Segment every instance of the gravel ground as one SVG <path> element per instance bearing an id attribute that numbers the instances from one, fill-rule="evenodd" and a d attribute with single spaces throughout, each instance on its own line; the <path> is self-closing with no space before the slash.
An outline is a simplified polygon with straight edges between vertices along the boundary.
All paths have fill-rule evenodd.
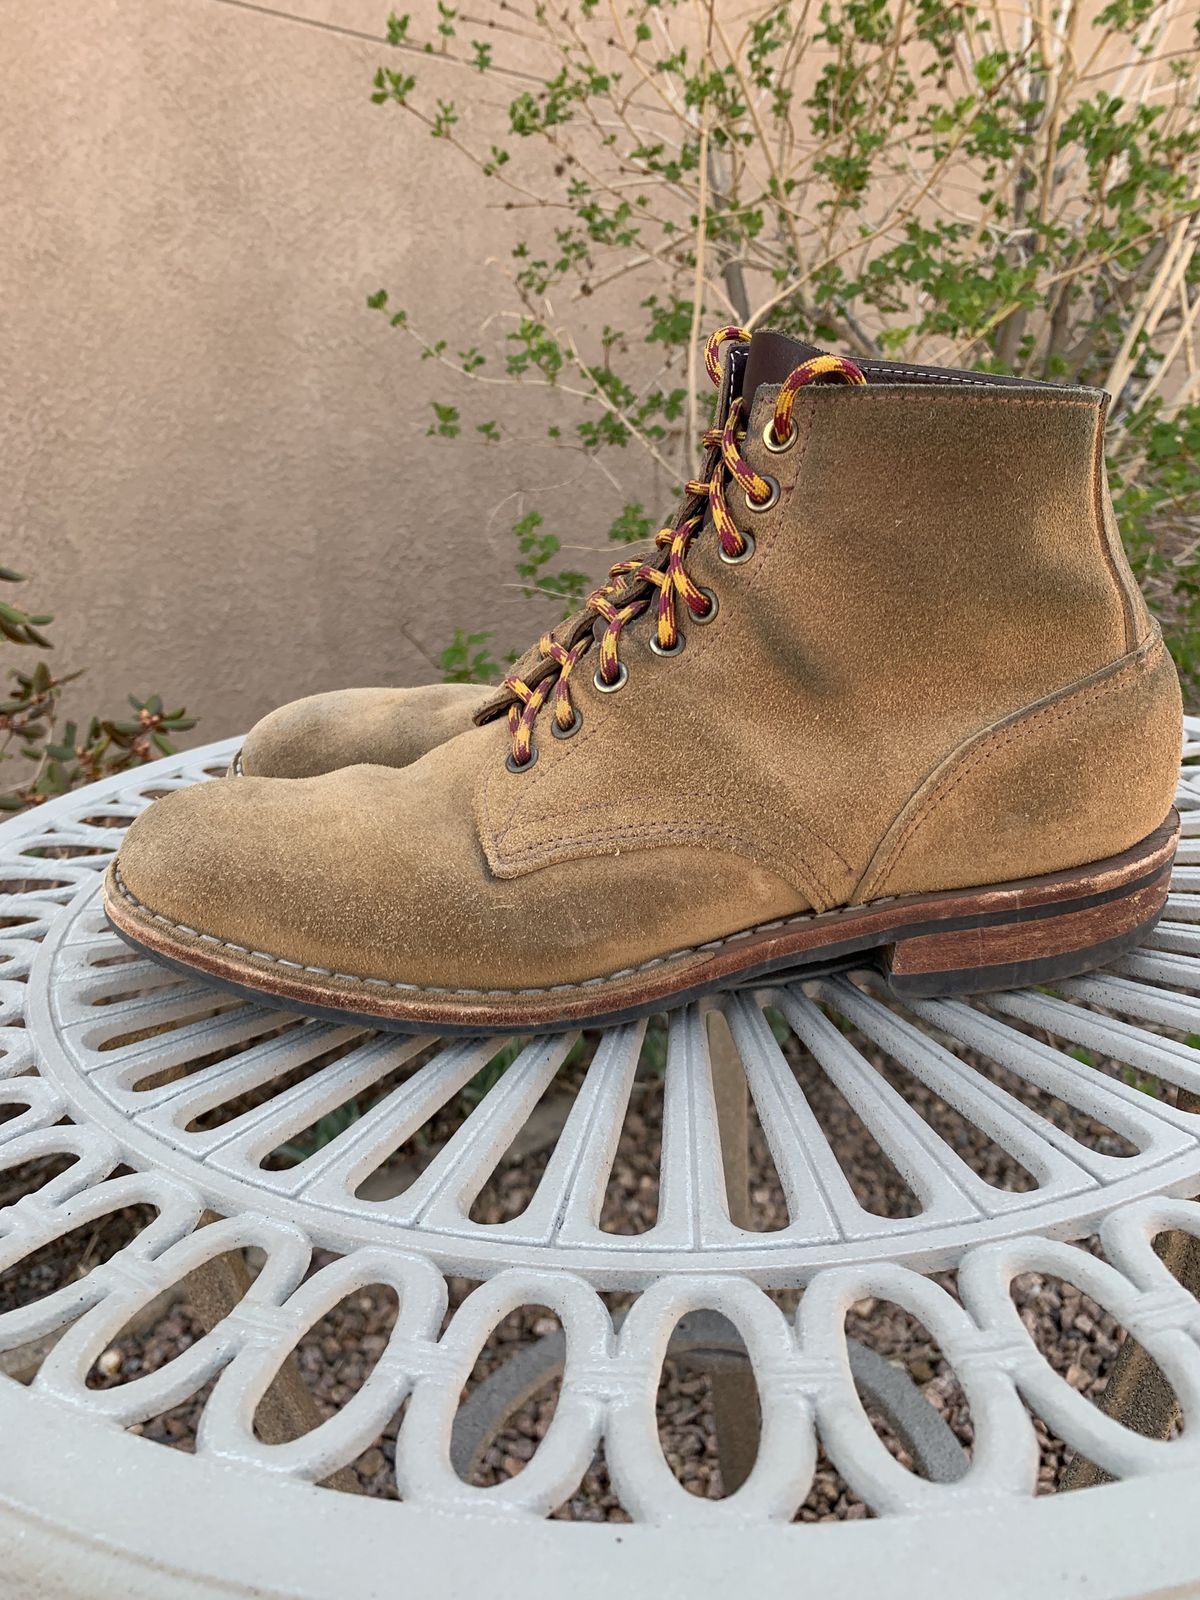
<path id="1" fill-rule="evenodd" d="M 1028 1274 L 1013 1285 L 1020 1314 L 1046 1356 L 1078 1391 L 1096 1399 L 1102 1392 L 1122 1334 L 1114 1320 L 1068 1283 Z M 330 1415 L 359 1389 L 383 1349 L 398 1308 L 392 1291 L 374 1288 L 354 1293 L 312 1329 L 299 1349 L 299 1367 L 322 1415 Z M 911 1215 L 917 1203 L 850 1108 L 819 1069 L 789 1041 L 786 1047 L 812 1105 L 863 1206 L 882 1215 Z M 973 1429 L 962 1391 L 925 1328 L 894 1304 L 869 1299 L 852 1308 L 847 1332 L 906 1369 L 969 1451 Z M 717 1455 L 710 1381 L 707 1377 L 670 1359 L 659 1392 L 659 1424 L 664 1453 L 677 1477 L 690 1492 L 714 1499 L 724 1493 Z M 636 1085 L 603 1210 L 603 1227 L 634 1235 L 653 1224 L 657 1205 L 657 1167 L 661 1128 L 661 1080 L 651 1076 Z M 130 1210 L 98 1229 L 85 1230 L 0 1279 L 0 1308 L 42 1295 L 121 1246 L 140 1223 Z M 101 1356 L 90 1382 L 109 1387 L 165 1365 L 204 1332 L 188 1301 L 171 1304 L 151 1327 L 129 1332 Z M 879 1061 L 895 1086 L 975 1169 L 1000 1188 L 1027 1188 L 1032 1181 L 1019 1165 L 907 1075 Z M 472 1481 L 492 1484 L 519 1472 L 532 1456 L 554 1413 L 552 1390 L 517 1413 L 487 1452 Z M 476 1220 L 497 1222 L 521 1213 L 545 1168 L 547 1147 L 504 1160 L 472 1209 Z M 787 1222 L 780 1184 L 760 1128 L 751 1128 L 751 1226 L 766 1231 Z M 525 1307 L 499 1326 L 481 1355 L 467 1392 L 515 1348 L 554 1330 L 558 1322 L 545 1308 Z M 822 1454 L 813 1486 L 797 1520 L 853 1519 L 871 1515 Z M 602 1458 L 597 1459 L 574 1496 L 555 1515 L 576 1520 L 629 1520 L 615 1498 Z M 378 1496 L 395 1496 L 391 1473 L 398 1416 L 339 1484 Z M 205 1393 L 135 1430 L 176 1448 L 191 1450 Z M 1039 1492 L 1053 1492 L 1063 1461 L 1063 1446 L 1038 1424 L 1041 1452 Z M 429 1159 L 457 1123 L 451 1115 L 392 1174 L 397 1187 Z M 1078 1118 L 1037 1091 L 1018 1085 L 1023 1098 L 1080 1133 Z M 1117 1153 L 1121 1143 L 1111 1131 L 1093 1124 L 1081 1131 L 1090 1144 Z M 543 1107 L 544 1138 L 551 1143 L 561 1119 L 561 1102 Z M 912 1464 L 879 1418 L 872 1418 L 888 1446 L 907 1466 Z M 453 1279 L 450 1314 L 474 1285 Z M 774 1296 L 789 1312 L 798 1300 L 795 1291 Z M 628 1305 L 629 1295 L 607 1295 L 614 1313 Z M 996 1067 L 993 1074 L 1010 1089 L 1015 1083 Z M 953 1292 L 953 1273 L 938 1279 Z"/>

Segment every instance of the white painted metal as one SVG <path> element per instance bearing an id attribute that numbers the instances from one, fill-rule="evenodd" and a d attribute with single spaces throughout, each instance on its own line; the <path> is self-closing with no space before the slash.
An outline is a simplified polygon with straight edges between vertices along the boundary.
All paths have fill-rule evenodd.
<path id="1" fill-rule="evenodd" d="M 0 1313 L 0 1350 L 63 1330 L 28 1391 L 0 1381 L 0 1411 L 29 1443 L 30 1463 L 67 1437 L 73 1445 L 46 1482 L 0 1457 L 0 1549 L 25 1559 L 27 1519 L 75 1541 L 105 1534 L 80 1483 L 119 1461 L 107 1491 L 128 1593 L 136 1566 L 187 1550 L 179 1593 L 204 1580 L 304 1596 L 382 1593 L 375 1540 L 396 1538 L 426 1559 L 466 1516 L 492 1562 L 535 1549 L 543 1571 L 588 1593 L 581 1571 L 646 1592 L 683 1580 L 697 1594 L 760 1570 L 763 1551 L 790 1551 L 811 1584 L 856 1570 L 882 1594 L 926 1592 L 935 1538 L 981 1595 L 1032 1591 L 1016 1581 L 1037 1541 L 1098 1597 L 1200 1580 L 1200 1549 L 1188 1550 L 1186 1508 L 1200 1478 L 1200 1308 L 1150 1248 L 1163 1227 L 1200 1233 L 1200 1207 L 1174 1197 L 1200 1192 L 1200 1118 L 1138 1088 L 1149 1076 L 1197 1093 L 1200 1085 L 1200 801 L 1200 723 L 1191 723 L 1178 795 L 1186 830 L 1167 916 L 1146 947 L 1104 974 L 986 1001 L 897 1004 L 863 975 L 729 998 L 724 1008 L 788 1202 L 788 1227 L 766 1234 L 735 1226 L 726 1203 L 703 1011 L 687 1007 L 669 1019 L 659 1216 L 637 1237 L 605 1231 L 599 1213 L 646 1031 L 631 1025 L 606 1032 L 526 1212 L 498 1226 L 472 1221 L 472 1202 L 561 1069 L 571 1038 L 532 1039 L 416 1180 L 392 1200 L 363 1200 L 356 1191 L 493 1057 L 503 1041 L 433 1043 L 294 1019 L 234 1001 L 131 956 L 103 924 L 98 873 L 148 795 L 222 772 L 231 747 L 213 746 L 55 801 L 0 828 L 0 1108 L 0 1169 L 60 1150 L 79 1157 L 59 1178 L 0 1213 L 0 1270 L 82 1222 L 141 1201 L 159 1216 L 108 1263 L 34 1304 Z M 970 1470 L 957 1483 L 933 1484 L 899 1467 L 868 1422 L 849 1370 L 845 1310 L 871 1294 L 900 1302 L 929 1327 L 967 1392 L 976 1434 Z M 748 1348 L 766 1420 L 756 1468 L 740 1492 L 719 1504 L 695 1500 L 678 1486 L 657 1444 L 655 1398 L 664 1350 L 679 1317 L 717 1310 L 738 1328 Z M 553 1425 L 524 1472 L 496 1489 L 469 1488 L 450 1468 L 449 1435 L 463 1385 L 491 1328 L 515 1306 L 550 1304 L 566 1329 L 567 1369 Z M 1175 1386 L 1186 1425 L 1170 1444 L 1147 1440 L 1102 1417 L 1047 1366 L 1017 1315 L 1007 1286 L 1023 1271 L 1058 1273 L 1100 1301 L 1146 1346 Z M 254 1407 L 305 1330 L 345 1294 L 375 1281 L 396 1287 L 402 1314 L 364 1389 L 332 1419 L 291 1444 L 268 1446 L 253 1435 Z M 166 1367 L 107 1390 L 88 1389 L 87 1371 L 139 1308 L 223 1251 L 253 1244 L 266 1263 L 236 1311 Z M 776 1036 L 792 1031 L 870 1130 L 920 1204 L 914 1217 L 864 1212 Z M 908 1103 L 876 1063 L 919 1080 L 1030 1172 L 1033 1186 L 1017 1193 L 985 1183 Z M 407 1396 L 396 1461 L 401 1507 L 308 1489 L 369 1446 Z M 1034 1500 L 1037 1449 L 1027 1409 L 1122 1482 L 1046 1504 Z M 644 1530 L 532 1529 L 575 1490 L 600 1441 L 621 1500 Z M 883 1521 L 829 1530 L 785 1527 L 810 1486 L 818 1443 Z M 193 1460 L 120 1432 L 185 1400 L 215 1378 Z M 290 1539 L 272 1590 L 260 1555 L 195 1537 L 194 1513 Z M 382 1084 L 378 1102 L 295 1166 L 264 1166 L 271 1152 Z M 1135 1570 L 1112 1554 L 1114 1520 L 1144 1516 L 1146 1482 L 1165 1521 Z M 171 1525 L 130 1532 L 126 1502 L 152 1504 L 166 1481 L 179 1486 Z M 466 1550 L 423 1568 L 423 1592 L 463 1594 Z M 337 1588 L 320 1558 L 298 1567 L 312 1521 L 340 1545 Z M 440 1333 L 449 1271 L 486 1279 Z M 640 1291 L 618 1334 L 598 1291 L 616 1286 Z M 984 1528 L 1004 1525 L 1009 1545 L 976 1577 Z M 799 1315 L 789 1321 L 764 1289 L 804 1283 Z M 254 1109 L 221 1121 L 219 1108 L 253 1088 L 266 1092 Z M 1126 1140 L 1121 1156 L 1086 1135 L 1089 1118 Z M 957 1265 L 961 1303 L 924 1273 Z M 1064 1242 L 1100 1230 L 1105 1261 Z M 314 1244 L 336 1252 L 334 1261 L 305 1279 Z M 960 1058 L 959 1049 L 1007 1070 L 993 1076 Z M 1053 1119 L 1025 1086 L 1059 1102 Z M 227 1219 L 197 1228 L 206 1207 Z"/>

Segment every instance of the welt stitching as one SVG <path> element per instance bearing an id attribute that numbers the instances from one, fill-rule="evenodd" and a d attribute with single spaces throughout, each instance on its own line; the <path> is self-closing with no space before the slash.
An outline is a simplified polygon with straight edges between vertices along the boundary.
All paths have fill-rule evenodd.
<path id="1" fill-rule="evenodd" d="M 919 826 L 930 819 L 965 779 L 1000 754 L 1015 740 L 1034 728 L 1069 720 L 1097 699 L 1120 688 L 1129 673 L 1145 668 L 1158 649 L 1152 649 L 1128 663 L 1107 679 L 1087 689 L 1068 690 L 1060 701 L 1019 718 L 1000 735 L 984 735 L 974 753 L 967 757 L 957 775 L 944 787 L 939 785 L 909 821 L 874 877 L 875 883 L 884 883 Z"/>
<path id="2" fill-rule="evenodd" d="M 686 957 L 711 954 L 729 944 L 749 936 L 812 921 L 822 915 L 835 918 L 864 910 L 861 906 L 846 906 L 827 913 L 808 912 L 773 920 L 694 946 L 682 948 L 612 973 L 574 983 L 537 987 L 506 989 L 445 988 L 369 978 L 296 962 L 208 934 L 156 912 L 135 896 L 123 880 L 115 861 L 112 870 L 114 883 L 120 896 L 154 921 L 206 943 L 292 970 L 328 977 L 356 987 L 393 989 L 408 992 L 470 996 L 547 994 L 589 989 L 626 978 Z"/>

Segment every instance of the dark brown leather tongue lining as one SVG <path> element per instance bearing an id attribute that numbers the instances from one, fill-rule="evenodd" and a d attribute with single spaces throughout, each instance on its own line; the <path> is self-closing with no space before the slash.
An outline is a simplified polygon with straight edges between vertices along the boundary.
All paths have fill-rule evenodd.
<path id="1" fill-rule="evenodd" d="M 761 385 L 780 385 L 797 366 L 825 352 L 817 347 L 790 336 L 766 330 L 753 333 L 746 361 L 741 392 L 747 400 L 747 410 L 754 394 Z"/>
<path id="2" fill-rule="evenodd" d="M 871 384 L 931 384 L 981 388 L 994 387 L 1019 387 L 1025 389 L 1054 389 L 1061 386 L 1018 377 L 994 374 L 978 374 L 928 365 L 883 361 L 853 356 L 853 360 Z M 798 365 L 826 352 L 797 338 L 768 330 L 760 330 L 753 334 L 745 364 L 741 392 L 749 404 L 760 385 L 780 385 Z"/>

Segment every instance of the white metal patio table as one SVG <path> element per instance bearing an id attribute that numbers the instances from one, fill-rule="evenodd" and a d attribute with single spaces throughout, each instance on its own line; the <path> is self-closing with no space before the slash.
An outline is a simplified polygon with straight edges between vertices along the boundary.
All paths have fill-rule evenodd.
<path id="1" fill-rule="evenodd" d="M 46 1349 L 31 1383 L 0 1379 L 0 1586 L 5 1594 L 299 1596 L 472 1596 L 503 1583 L 531 1596 L 754 1593 L 1011 1596 L 1200 1594 L 1200 1542 L 1191 1519 L 1200 1489 L 1200 1307 L 1152 1247 L 1165 1229 L 1199 1237 L 1200 1115 L 1141 1091 L 1145 1075 L 1196 1096 L 1200 1088 L 1200 766 L 1200 723 L 1190 723 L 1179 784 L 1183 839 L 1165 919 L 1145 946 L 1105 973 L 987 999 L 895 1005 L 860 974 L 728 997 L 720 1006 L 787 1200 L 788 1225 L 768 1234 L 745 1226 L 727 1183 L 721 1037 L 696 1006 L 669 1017 L 658 1220 L 637 1236 L 602 1229 L 600 1206 L 643 1043 L 642 1024 L 609 1029 L 601 1038 L 529 1204 L 508 1222 L 472 1221 L 473 1201 L 563 1065 L 571 1037 L 532 1039 L 407 1189 L 379 1201 L 359 1191 L 496 1054 L 497 1042 L 412 1039 L 301 1019 L 225 998 L 129 954 L 103 922 L 98 881 L 124 827 L 156 792 L 220 775 L 235 746 L 211 745 L 57 799 L 0 827 L 0 1159 L 0 1174 L 52 1156 L 72 1158 L 64 1171 L 0 1211 L 0 1270 L 119 1208 L 148 1204 L 156 1217 L 106 1262 L 44 1296 L 0 1312 L 0 1350 Z M 761 1439 L 748 1477 L 722 1501 L 696 1499 L 676 1482 L 659 1445 L 654 1404 L 665 1353 L 680 1320 L 718 1313 L 746 1349 L 762 1412 Z M 846 1309 L 869 1295 L 897 1302 L 929 1328 L 968 1396 L 975 1441 L 966 1469 L 921 1477 L 891 1456 L 868 1418 L 844 1328 Z M 456 1469 L 456 1414 L 479 1349 L 499 1320 L 521 1305 L 548 1305 L 562 1322 L 566 1356 L 555 1417 L 528 1466 L 509 1482 L 475 1488 Z M 1062 1276 L 1106 1307 L 1157 1362 L 1181 1405 L 1183 1429 L 1168 1441 L 1144 1437 L 1104 1414 L 1053 1371 L 1020 1320 L 1008 1286 L 1029 1271 Z M 397 1290 L 400 1316 L 370 1377 L 336 1415 L 286 1442 L 268 1443 L 253 1426 L 258 1404 L 306 1331 L 349 1292 L 379 1282 Z M 88 1371 L 139 1310 L 219 1258 L 251 1248 L 262 1267 L 206 1334 L 160 1369 L 105 1389 L 88 1386 Z M 862 1208 L 779 1043 L 779 1030 L 791 1031 L 849 1102 L 920 1203 L 914 1217 L 879 1216 Z M 1032 1174 L 1024 1191 L 987 1184 L 875 1066 L 875 1051 L 928 1087 Z M 372 1441 L 407 1398 L 394 1456 L 399 1503 L 322 1488 Z M 1115 1482 L 1039 1499 L 1033 1414 Z M 818 1443 L 875 1516 L 848 1524 L 794 1524 L 812 1479 Z M 600 1446 L 630 1526 L 547 1521 L 572 1494 Z M 1112 1155 L 1082 1141 L 977 1064 L 982 1057 L 1122 1136 L 1129 1154 Z M 190 1456 L 128 1432 L 214 1381 Z M 386 1094 L 293 1166 L 264 1164 L 273 1149 L 387 1080 Z M 441 1332 L 449 1273 L 482 1280 Z M 204 1114 L 263 1086 L 245 1112 L 214 1124 Z M 766 1290 L 803 1285 L 798 1313 L 788 1318 Z M 629 1312 L 616 1324 L 600 1295 L 632 1290 Z M 957 1269 L 957 1299 L 929 1274 Z M 1102 1257 L 1069 1242 L 1099 1233 Z M 315 1247 L 334 1259 L 310 1271 Z"/>

